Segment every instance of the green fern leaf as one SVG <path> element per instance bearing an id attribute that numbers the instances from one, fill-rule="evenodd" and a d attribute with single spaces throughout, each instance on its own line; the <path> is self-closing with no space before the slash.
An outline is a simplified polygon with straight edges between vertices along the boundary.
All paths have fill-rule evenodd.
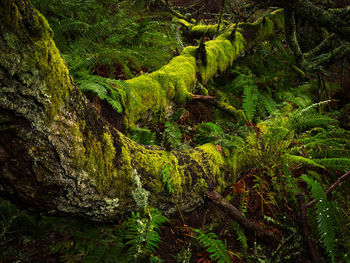
<path id="1" fill-rule="evenodd" d="M 325 158 L 321 159 L 315 159 L 314 161 L 320 165 L 324 166 L 324 167 L 341 170 L 349 170 L 350 166 L 350 158 Z"/>
<path id="2" fill-rule="evenodd" d="M 301 177 L 311 188 L 311 195 L 316 201 L 317 218 L 319 234 L 322 241 L 333 262 L 335 262 L 334 255 L 335 232 L 335 228 L 333 218 L 331 214 L 331 203 L 327 199 L 325 192 L 320 184 L 314 179 L 310 178 L 306 175 L 302 175 Z"/>
<path id="3" fill-rule="evenodd" d="M 229 254 L 226 247 L 222 241 L 218 239 L 218 237 L 213 233 L 204 234 L 200 229 L 194 229 L 195 232 L 199 234 L 196 238 L 206 249 L 210 254 L 211 252 L 210 259 L 215 260 L 219 263 L 228 263 L 232 262 Z"/>
<path id="4" fill-rule="evenodd" d="M 293 162 L 299 163 L 306 164 L 317 167 L 324 168 L 326 168 L 317 162 L 319 161 L 313 160 L 309 158 L 307 158 L 300 156 L 288 154 L 283 155 L 286 157 L 288 161 Z"/>
<path id="5" fill-rule="evenodd" d="M 243 96 L 243 102 L 242 107 L 244 112 L 246 116 L 249 121 L 252 121 L 256 108 L 258 99 L 258 95 L 259 93 L 257 87 L 254 85 L 246 85 L 245 87 L 244 85 Z"/>

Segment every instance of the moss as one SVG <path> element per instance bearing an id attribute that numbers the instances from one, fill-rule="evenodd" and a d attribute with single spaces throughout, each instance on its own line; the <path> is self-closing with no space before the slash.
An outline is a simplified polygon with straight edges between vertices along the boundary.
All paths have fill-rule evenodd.
<path id="1" fill-rule="evenodd" d="M 128 127 L 134 127 L 136 122 L 144 117 L 150 109 L 153 112 L 152 117 L 158 115 L 162 116 L 165 111 L 167 105 L 173 100 L 179 103 L 184 103 L 187 99 L 191 97 L 191 92 L 196 82 L 196 71 L 195 58 L 185 53 L 172 59 L 169 63 L 154 73 L 142 75 L 136 78 L 126 81 L 130 88 L 130 93 L 125 103 L 126 107 L 126 116 Z"/>
<path id="2" fill-rule="evenodd" d="M 209 179 L 217 185 L 217 190 L 221 190 L 225 187 L 223 167 L 224 163 L 224 157 L 217 151 L 215 146 L 211 144 L 202 145 L 194 150 L 193 149 L 182 152 L 167 152 L 163 150 L 149 149 L 135 143 L 124 136 L 121 138 L 123 147 L 122 157 L 124 168 L 130 174 L 132 174 L 133 169 L 136 168 L 142 182 L 143 187 L 151 193 L 150 198 L 156 203 L 160 193 L 164 193 L 163 196 L 169 196 L 167 190 L 162 181 L 161 174 L 164 164 L 168 163 L 170 168 L 169 175 L 171 176 L 171 180 L 174 193 L 171 198 L 179 201 L 184 194 L 196 194 L 188 192 L 203 186 L 203 179 Z M 182 154 L 186 155 L 188 159 L 192 160 L 189 164 L 183 165 L 179 158 Z M 197 177 L 194 182 L 192 178 L 192 173 Z M 205 172 L 202 170 L 205 166 Z"/>
<path id="3" fill-rule="evenodd" d="M 208 65 L 196 67 L 195 54 L 198 47 L 186 47 L 179 56 L 172 59 L 169 63 L 153 73 L 143 75 L 125 82 L 129 83 L 130 93 L 122 96 L 124 99 L 126 126 L 132 129 L 136 128 L 136 123 L 141 120 L 150 122 L 162 120 L 165 114 L 167 106 L 173 101 L 179 104 L 185 103 L 188 99 L 192 98 L 191 94 L 197 81 L 197 75 L 200 76 L 200 80 L 203 85 L 217 74 L 225 71 L 244 50 L 259 41 L 268 37 L 274 33 L 275 28 L 280 29 L 283 25 L 283 11 L 277 10 L 252 24 L 248 23 L 240 23 L 241 29 L 239 28 L 235 33 L 235 37 L 231 44 L 231 30 L 219 35 L 216 40 L 209 41 L 205 43 Z M 211 32 L 216 32 L 216 26 L 199 25 L 192 27 L 192 30 Z M 228 27 L 233 30 L 233 24 Z M 243 28 L 244 38 L 241 32 Z M 186 26 L 191 26 L 186 22 Z"/>
<path id="4" fill-rule="evenodd" d="M 234 55 L 234 50 L 232 45 L 229 40 L 223 40 L 215 40 L 207 42 L 205 44 L 207 56 L 207 65 L 199 67 L 199 73 L 201 77 L 201 82 L 204 84 L 218 73 L 222 72 L 228 68 L 232 63 Z"/>
<path id="5" fill-rule="evenodd" d="M 26 1 L 18 5 L 12 1 L 5 1 L 3 8 L 0 9 L 0 13 L 5 14 L 3 17 L 5 23 L 10 27 L 20 41 L 14 41 L 15 37 L 7 35 L 7 39 L 12 39 L 9 44 L 17 45 L 11 47 L 15 50 L 23 50 L 22 43 L 29 42 L 28 49 L 24 49 L 24 56 L 25 60 L 22 63 L 23 69 L 28 71 L 33 71 L 33 69 L 38 69 L 39 77 L 45 84 L 40 91 L 44 93 L 50 103 L 45 103 L 46 110 L 49 112 L 48 119 L 50 119 L 57 115 L 68 95 L 69 90 L 72 86 L 69 76 L 68 70 L 61 57 L 59 52 L 52 39 L 53 34 L 46 19 Z"/>
<path id="6" fill-rule="evenodd" d="M 193 24 L 189 22 L 184 19 L 179 18 L 175 17 L 173 18 L 173 22 L 175 22 L 185 26 L 185 27 L 189 29 L 193 27 Z"/>
<path id="7" fill-rule="evenodd" d="M 203 167 L 208 167 L 208 171 L 210 171 L 210 174 L 208 174 L 208 178 L 213 182 L 215 186 L 217 191 L 221 192 L 225 188 L 226 184 L 224 178 L 225 173 L 223 171 L 225 161 L 223 156 L 217 151 L 216 147 L 212 144 L 208 143 L 200 146 L 197 150 L 190 154 L 190 158 L 199 164 Z M 202 184 L 200 178 L 197 183 Z M 200 174 L 197 170 L 196 174 Z"/>
<path id="8" fill-rule="evenodd" d="M 191 32 L 195 35 L 200 36 L 204 35 L 208 36 L 212 36 L 211 37 L 215 35 L 217 30 L 218 26 L 217 24 L 213 25 L 196 25 L 191 28 Z"/>
<path id="9" fill-rule="evenodd" d="M 147 74 L 144 74 L 139 77 L 126 81 L 130 89 L 130 93 L 125 104 L 126 105 L 125 112 L 128 126 L 132 126 L 142 117 L 150 110 L 152 110 L 153 115 L 157 114 L 161 114 L 164 110 L 166 106 L 166 99 L 165 92 L 159 82 L 155 80 Z"/>

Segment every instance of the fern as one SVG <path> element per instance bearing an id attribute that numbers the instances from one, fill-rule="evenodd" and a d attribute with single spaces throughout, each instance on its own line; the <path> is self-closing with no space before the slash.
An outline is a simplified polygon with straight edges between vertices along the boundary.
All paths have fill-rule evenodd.
<path id="1" fill-rule="evenodd" d="M 207 123 L 203 123 L 198 126 L 198 132 L 200 133 L 195 136 L 195 141 L 200 144 L 207 144 L 205 143 L 216 141 L 224 136 L 223 129 L 219 126 L 218 125 L 211 122 L 205 122 Z"/>
<path id="2" fill-rule="evenodd" d="M 153 253 L 155 253 L 155 249 L 158 248 L 158 245 L 161 239 L 158 233 L 160 225 L 168 221 L 166 217 L 162 216 L 158 210 L 151 208 L 149 213 L 144 217 L 141 216 L 139 212 L 132 214 L 127 223 L 127 229 L 125 233 L 126 242 L 125 244 L 129 247 L 127 251 L 127 255 L 135 260 L 139 260 L 143 258 L 148 257 Z"/>
<path id="3" fill-rule="evenodd" d="M 335 169 L 342 170 L 344 171 L 349 170 L 350 166 L 350 158 L 325 158 L 321 159 L 315 159 L 315 162 L 325 167 Z"/>
<path id="4" fill-rule="evenodd" d="M 77 84 L 83 92 L 91 92 L 98 96 L 101 100 L 105 100 L 118 112 L 122 112 L 123 108 L 121 103 L 123 98 L 123 93 L 126 90 L 122 91 L 117 87 L 121 87 L 123 90 L 128 88 L 126 83 L 120 80 L 114 80 L 94 75 L 89 75 L 83 72 L 78 74 L 79 78 L 77 80 Z"/>
<path id="5" fill-rule="evenodd" d="M 163 184 L 165 185 L 167 190 L 169 194 L 173 194 L 175 191 L 173 184 L 173 182 L 172 178 L 170 174 L 170 170 L 171 166 L 169 163 L 164 163 L 160 174 Z"/>
<path id="6" fill-rule="evenodd" d="M 244 85 L 243 97 L 244 99 L 243 100 L 242 107 L 247 118 L 250 122 L 253 119 L 257 104 L 259 95 L 257 87 L 254 85 L 246 85 L 245 87 Z"/>
<path id="7" fill-rule="evenodd" d="M 293 155 L 289 154 L 286 154 L 284 155 L 289 162 L 303 163 L 304 164 L 310 165 L 316 167 L 324 168 L 325 167 L 320 164 L 319 164 L 318 160 L 314 160 L 309 158 L 307 158 L 300 156 Z"/>
<path id="8" fill-rule="evenodd" d="M 244 255 L 247 255 L 248 251 L 248 240 L 245 234 L 243 229 L 237 222 L 233 222 L 234 231 L 235 231 L 237 235 L 237 239 L 240 243 L 243 249 Z"/>
<path id="9" fill-rule="evenodd" d="M 301 177 L 311 188 L 311 196 L 317 201 L 316 206 L 318 229 L 320 236 L 320 238 L 325 247 L 328 254 L 330 255 L 332 262 L 335 262 L 334 255 L 335 229 L 333 218 L 330 212 L 331 204 L 327 199 L 325 192 L 322 187 L 317 181 L 310 178 L 306 175 L 302 175 Z"/>
<path id="10" fill-rule="evenodd" d="M 222 241 L 218 239 L 218 237 L 213 233 L 212 232 L 207 234 L 204 233 L 199 229 L 192 230 L 199 234 L 196 238 L 205 248 L 210 253 L 210 259 L 215 260 L 219 263 L 228 263 L 232 262 L 229 254 L 226 247 Z"/>
<path id="11" fill-rule="evenodd" d="M 290 121 L 291 129 L 295 130 L 298 132 L 303 132 L 312 128 L 317 127 L 327 127 L 333 124 L 336 124 L 337 122 L 336 120 L 330 117 L 323 114 L 311 113 L 305 112 L 300 115 L 300 112 L 297 112 L 291 119 Z"/>
<path id="12" fill-rule="evenodd" d="M 163 136 L 165 147 L 171 149 L 179 147 L 182 143 L 182 140 L 183 136 L 181 131 L 178 126 L 175 122 L 171 122 L 167 121 L 165 124 L 165 128 Z"/>

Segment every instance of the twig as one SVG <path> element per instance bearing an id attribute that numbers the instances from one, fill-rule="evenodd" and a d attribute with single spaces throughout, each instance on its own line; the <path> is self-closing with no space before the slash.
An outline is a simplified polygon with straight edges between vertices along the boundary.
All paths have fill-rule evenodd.
<path id="1" fill-rule="evenodd" d="M 317 46 L 310 51 L 311 52 L 304 53 L 304 57 L 307 59 L 308 59 L 315 56 L 328 44 L 329 40 L 330 40 L 336 35 L 333 33 L 326 38 Z"/>
<path id="2" fill-rule="evenodd" d="M 344 180 L 348 177 L 350 176 L 350 171 L 349 171 L 337 179 L 337 181 L 327 190 L 325 194 L 326 194 L 327 198 L 335 188 Z M 314 198 L 313 200 L 309 202 L 309 203 L 305 206 L 309 208 L 310 207 L 314 205 L 316 201 Z"/>
<path id="3" fill-rule="evenodd" d="M 223 197 L 218 193 L 214 191 L 207 191 L 206 193 L 207 197 L 219 207 L 228 215 L 248 231 L 252 233 L 255 233 L 259 239 L 267 243 L 276 242 L 278 241 L 278 238 L 271 232 L 263 229 L 257 224 L 251 221 L 247 218 L 241 214 L 237 208 L 231 204 L 225 201 Z"/>
<path id="4" fill-rule="evenodd" d="M 304 242 L 305 244 L 308 248 L 311 258 L 312 263 L 319 263 L 320 261 L 313 243 L 310 234 L 309 227 L 307 221 L 307 215 L 305 201 L 305 193 L 301 193 L 297 195 L 298 203 L 299 201 L 300 215 L 300 224 L 302 228 Z"/>
<path id="5" fill-rule="evenodd" d="M 219 17 L 217 29 L 215 36 L 217 36 L 219 34 L 220 28 L 222 21 L 223 13 L 225 5 L 225 0 L 222 0 L 222 4 Z"/>
<path id="6" fill-rule="evenodd" d="M 290 240 L 294 237 L 296 233 L 294 233 L 292 234 L 288 237 L 279 245 L 277 250 L 272 254 L 271 262 L 274 262 L 280 252 Z"/>

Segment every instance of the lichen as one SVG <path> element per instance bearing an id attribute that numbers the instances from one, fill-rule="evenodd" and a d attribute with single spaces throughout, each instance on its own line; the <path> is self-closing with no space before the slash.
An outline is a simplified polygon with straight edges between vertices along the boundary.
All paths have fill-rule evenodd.
<path id="1" fill-rule="evenodd" d="M 145 208 L 148 204 L 148 198 L 150 194 L 150 192 L 143 188 L 142 185 L 141 180 L 136 169 L 133 169 L 133 173 L 132 174 L 135 186 L 136 186 L 132 193 L 132 195 L 136 204 L 138 208 Z"/>

